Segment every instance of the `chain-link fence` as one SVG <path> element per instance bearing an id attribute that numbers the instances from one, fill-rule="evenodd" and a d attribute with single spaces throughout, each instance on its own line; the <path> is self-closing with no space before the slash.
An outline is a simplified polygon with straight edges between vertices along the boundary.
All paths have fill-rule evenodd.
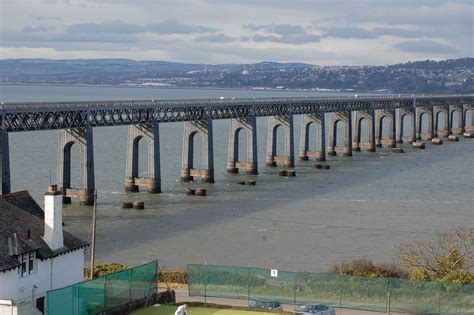
<path id="1" fill-rule="evenodd" d="M 67 287 L 47 292 L 47 314 L 52 315 L 60 315 L 67 314 L 76 315 L 95 314 L 115 309 L 128 304 L 151 297 L 156 291 L 157 268 L 158 266 L 156 261 L 144 265 L 123 271 L 111 274 L 88 281 L 83 282 Z"/>
<path id="2" fill-rule="evenodd" d="M 330 274 L 320 274 L 296 272 L 288 272 L 258 268 L 202 265 L 188 265 L 189 296 L 200 296 L 251 300 L 260 299 L 270 299 L 289 304 L 321 303 L 330 305 L 334 307 L 371 311 L 422 314 L 474 314 L 474 285 L 463 285 L 445 282 L 429 281 L 412 281 L 403 279 L 362 277 Z"/>

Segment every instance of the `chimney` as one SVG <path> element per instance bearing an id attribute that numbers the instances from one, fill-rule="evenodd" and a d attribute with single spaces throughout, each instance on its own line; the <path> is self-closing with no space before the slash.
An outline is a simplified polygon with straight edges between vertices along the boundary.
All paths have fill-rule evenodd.
<path id="1" fill-rule="evenodd" d="M 45 219 L 44 234 L 43 239 L 47 244 L 53 251 L 63 247 L 64 245 L 63 237 L 62 216 L 62 193 L 57 189 L 57 185 L 51 185 L 45 195 L 44 217 Z"/>
<path id="2" fill-rule="evenodd" d="M 8 255 L 11 256 L 15 253 L 16 253 L 16 247 L 15 249 L 17 242 L 17 237 L 16 232 L 10 232 L 8 236 Z"/>

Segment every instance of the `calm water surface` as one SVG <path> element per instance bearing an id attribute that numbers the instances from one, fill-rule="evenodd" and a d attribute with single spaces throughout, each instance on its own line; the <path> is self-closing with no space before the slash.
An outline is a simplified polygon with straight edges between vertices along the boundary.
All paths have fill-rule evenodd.
<path id="1" fill-rule="evenodd" d="M 227 156 L 228 121 L 214 121 L 215 184 L 190 184 L 208 188 L 208 196 L 204 198 L 184 196 L 183 190 L 189 185 L 179 182 L 183 125 L 179 123 L 161 124 L 162 195 L 151 195 L 146 193 L 126 194 L 123 189 L 127 133 L 127 127 L 94 128 L 96 182 L 98 190 L 97 254 L 99 263 L 113 261 L 134 265 L 157 259 L 166 267 L 180 267 L 190 263 L 199 263 L 253 266 L 301 271 L 324 272 L 334 263 L 362 256 L 384 261 L 396 260 L 396 246 L 403 242 L 433 238 L 436 231 L 460 225 L 474 225 L 473 179 L 474 171 L 473 157 L 474 141 L 467 139 L 436 146 L 427 143 L 427 150 L 414 150 L 403 144 L 406 154 L 392 155 L 387 148 L 374 153 L 357 153 L 351 158 L 334 157 L 327 160 L 332 169 L 325 171 L 313 168 L 314 162 L 297 162 L 295 178 L 283 178 L 276 175 L 278 169 L 265 167 L 266 131 L 267 118 L 258 118 L 258 147 L 260 175 L 256 176 L 257 186 L 237 186 L 236 181 L 246 179 L 245 175 L 227 175 L 225 171 Z M 264 92 L 256 91 L 119 88 L 24 86 L 0 86 L 0 100 L 5 101 L 36 101 L 193 98 L 293 96 L 322 95 L 317 93 Z M 42 194 L 50 183 L 50 171 L 55 179 L 57 154 L 57 131 L 41 131 L 10 134 L 12 185 L 14 190 L 28 189 L 42 205 Z M 75 205 L 65 206 L 65 221 L 67 230 L 85 239 L 90 239 L 91 208 Z M 143 199 L 147 210 L 121 210 L 121 201 Z M 79 186 L 79 150 L 73 146 L 73 186 Z M 140 147 L 140 173 L 146 173 L 146 150 L 143 143 Z M 295 117 L 296 151 L 299 143 L 300 117 Z"/>

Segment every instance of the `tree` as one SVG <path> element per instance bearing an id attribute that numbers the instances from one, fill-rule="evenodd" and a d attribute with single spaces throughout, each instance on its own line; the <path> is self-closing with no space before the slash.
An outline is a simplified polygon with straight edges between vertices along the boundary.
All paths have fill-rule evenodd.
<path id="1" fill-rule="evenodd" d="M 462 226 L 438 234 L 436 241 L 423 242 L 419 241 L 411 243 L 401 244 L 398 248 L 398 255 L 401 265 L 408 268 L 412 273 L 412 277 L 418 278 L 422 274 L 426 272 L 432 279 L 454 281 L 457 275 L 464 275 L 469 274 L 468 270 L 474 266 L 474 228 Z"/>

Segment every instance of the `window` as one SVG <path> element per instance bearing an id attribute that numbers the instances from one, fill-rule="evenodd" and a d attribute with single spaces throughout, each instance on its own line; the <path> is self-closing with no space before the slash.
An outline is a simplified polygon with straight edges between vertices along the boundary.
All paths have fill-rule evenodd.
<path id="1" fill-rule="evenodd" d="M 21 265 L 18 271 L 19 276 L 22 277 L 28 274 L 34 273 L 36 270 L 36 254 L 35 252 L 31 252 L 18 256 L 18 260 Z"/>
<path id="2" fill-rule="evenodd" d="M 28 271 L 30 274 L 34 272 L 35 272 L 35 265 L 36 257 L 35 252 L 31 252 L 30 254 L 29 252 L 29 258 L 28 262 L 29 268 L 28 266 Z"/>

